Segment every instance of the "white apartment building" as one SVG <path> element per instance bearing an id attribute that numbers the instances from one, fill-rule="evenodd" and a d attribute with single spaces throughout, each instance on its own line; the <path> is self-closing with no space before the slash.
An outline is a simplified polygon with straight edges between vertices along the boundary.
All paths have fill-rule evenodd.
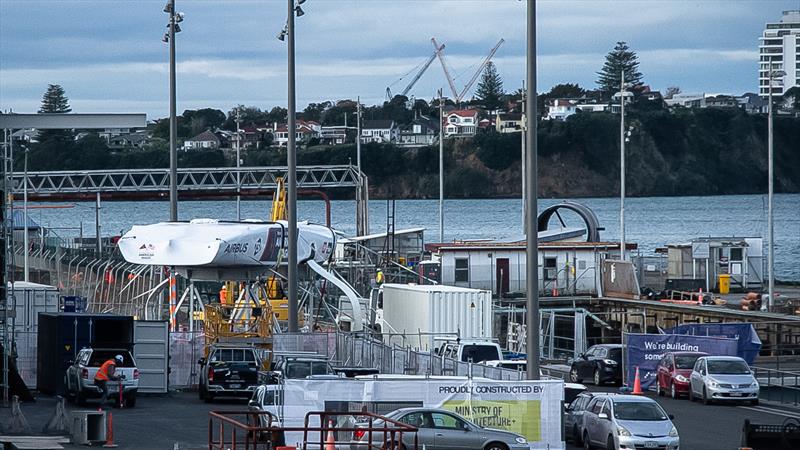
<path id="1" fill-rule="evenodd" d="M 795 86 L 800 86 L 800 10 L 783 11 L 781 22 L 767 23 L 759 44 L 760 59 L 759 64 L 759 95 L 768 96 L 770 63 L 773 71 L 781 70 L 786 73 L 782 78 L 773 83 L 773 95 L 780 96 L 787 90 Z"/>

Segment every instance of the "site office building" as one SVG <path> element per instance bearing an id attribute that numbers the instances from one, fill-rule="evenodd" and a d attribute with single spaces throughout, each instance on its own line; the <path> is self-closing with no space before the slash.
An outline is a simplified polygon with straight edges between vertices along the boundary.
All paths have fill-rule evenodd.
<path id="1" fill-rule="evenodd" d="M 509 293 L 524 293 L 526 289 L 526 248 L 524 240 L 519 242 L 461 242 L 426 245 L 426 249 L 439 256 L 441 265 L 441 282 L 445 285 L 491 290 L 495 296 L 501 297 Z M 539 266 L 538 270 L 540 291 L 548 295 L 600 295 L 601 269 L 603 259 L 619 259 L 620 242 L 588 242 L 558 241 L 558 242 L 539 242 Z M 637 248 L 637 244 L 629 243 L 626 247 L 626 255 L 629 261 L 631 251 Z"/>

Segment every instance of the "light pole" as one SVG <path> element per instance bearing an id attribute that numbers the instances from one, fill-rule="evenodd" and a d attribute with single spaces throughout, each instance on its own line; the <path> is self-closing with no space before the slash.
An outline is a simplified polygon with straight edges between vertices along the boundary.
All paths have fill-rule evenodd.
<path id="1" fill-rule="evenodd" d="M 241 163 L 240 152 L 241 142 L 240 117 L 240 112 L 237 108 L 236 115 L 236 166 L 237 170 L 236 174 L 237 190 L 236 206 L 237 214 L 237 221 L 241 221 L 241 194 L 240 168 Z"/>
<path id="2" fill-rule="evenodd" d="M 620 110 L 621 114 L 620 123 L 620 260 L 625 260 L 625 207 L 626 182 L 625 173 L 625 145 L 627 141 L 627 135 L 625 127 L 625 98 L 629 93 L 625 90 L 629 85 L 625 83 L 625 72 L 623 68 L 621 72 L 619 97 L 620 99 Z"/>
<path id="3" fill-rule="evenodd" d="M 28 218 L 28 149 L 26 145 L 24 149 L 24 166 L 23 189 L 23 222 L 24 230 L 23 234 L 24 246 L 24 281 L 29 282 L 29 241 Z"/>
<path id="4" fill-rule="evenodd" d="M 537 120 L 536 89 L 537 85 L 536 38 L 536 0 L 527 0 L 527 84 L 529 92 L 527 96 L 527 115 L 530 119 L 527 124 L 527 138 L 528 148 L 526 154 L 526 189 L 527 209 L 531 217 L 536 217 L 538 209 L 538 188 L 537 165 L 538 147 L 536 138 Z M 538 225 L 536 220 L 531 220 L 526 238 L 526 321 L 527 325 L 526 344 L 528 357 L 527 372 L 527 379 L 536 380 L 540 379 L 540 372 L 539 323 L 540 319 L 539 304 L 538 231 Z"/>
<path id="5" fill-rule="evenodd" d="M 769 311 L 774 303 L 774 232 L 773 207 L 774 185 L 774 153 L 773 148 L 774 144 L 773 135 L 773 80 L 787 75 L 783 70 L 772 70 L 772 61 L 769 65 L 768 84 L 768 292 L 769 300 L 766 304 Z"/>
<path id="6" fill-rule="evenodd" d="M 525 82 L 523 79 L 520 102 L 521 110 L 520 126 L 521 130 L 521 163 L 522 181 L 521 185 L 522 209 L 522 231 L 524 235 L 527 231 L 527 214 L 526 191 L 526 127 L 525 104 L 526 100 L 525 87 Z"/>
<path id="7" fill-rule="evenodd" d="M 167 25 L 168 31 L 161 40 L 169 43 L 169 69 L 170 115 L 170 221 L 178 221 L 177 201 L 178 199 L 177 186 L 177 130 L 176 107 L 176 79 L 175 56 L 175 34 L 181 31 L 178 23 L 182 21 L 184 16 L 182 13 L 175 13 L 175 0 L 169 0 L 164 9 L 164 12 L 169 14 L 169 21 Z"/>
<path id="8" fill-rule="evenodd" d="M 443 205 L 444 193 L 444 170 L 443 166 L 444 162 L 444 134 L 443 130 L 444 126 L 443 103 L 444 102 L 442 89 L 439 89 L 439 120 L 440 124 L 439 139 L 439 242 L 444 243 L 444 209 Z"/>
<path id="9" fill-rule="evenodd" d="M 288 84 L 287 125 L 288 131 L 287 154 L 287 169 L 288 187 L 287 191 L 288 221 L 288 266 L 287 270 L 288 286 L 288 332 L 297 332 L 299 328 L 298 313 L 299 308 L 297 294 L 298 287 L 297 232 L 297 191 L 296 168 L 296 100 L 295 65 L 295 14 L 299 17 L 305 13 L 300 6 L 306 0 L 298 0 L 296 5 L 294 0 L 287 0 L 287 20 L 285 28 L 278 36 L 279 40 L 287 39 L 288 60 Z"/>

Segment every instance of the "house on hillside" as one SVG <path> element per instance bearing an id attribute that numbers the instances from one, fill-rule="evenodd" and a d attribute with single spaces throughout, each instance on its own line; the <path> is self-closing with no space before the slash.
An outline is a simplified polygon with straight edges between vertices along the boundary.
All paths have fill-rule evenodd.
<path id="1" fill-rule="evenodd" d="M 320 142 L 324 145 L 338 145 L 353 141 L 353 139 L 347 136 L 354 134 L 356 128 L 343 125 L 337 125 L 335 126 L 322 126 L 320 133 Z"/>
<path id="2" fill-rule="evenodd" d="M 152 137 L 149 131 L 145 130 L 141 130 L 133 133 L 125 134 L 112 137 L 108 140 L 108 145 L 109 149 L 141 149 L 150 143 Z"/>
<path id="3" fill-rule="evenodd" d="M 439 128 L 436 120 L 420 114 L 411 124 L 408 128 L 400 131 L 399 135 L 398 146 L 410 148 L 421 147 L 432 145 L 438 140 Z"/>
<path id="4" fill-rule="evenodd" d="M 495 128 L 498 133 L 512 133 L 521 132 L 523 128 L 522 113 L 500 113 L 495 116 Z"/>
<path id="5" fill-rule="evenodd" d="M 547 111 L 544 118 L 548 120 L 566 120 L 566 118 L 578 112 L 602 112 L 610 110 L 608 103 L 599 103 L 596 99 L 584 98 L 557 98 L 549 101 L 546 106 Z"/>
<path id="6" fill-rule="evenodd" d="M 217 135 L 210 131 L 207 130 L 185 141 L 183 147 L 184 151 L 195 150 L 211 150 L 220 148 L 221 140 Z"/>
<path id="7" fill-rule="evenodd" d="M 472 136 L 476 133 L 478 125 L 478 110 L 467 109 L 465 110 L 454 110 L 449 112 L 445 118 L 444 124 L 445 136 Z"/>
<path id="8" fill-rule="evenodd" d="M 361 142 L 364 143 L 375 142 L 380 143 L 397 142 L 399 135 L 399 130 L 396 124 L 393 120 L 384 119 L 380 120 L 365 120 L 361 130 Z"/>
<path id="9" fill-rule="evenodd" d="M 319 138 L 321 134 L 321 126 L 319 123 L 312 121 L 306 121 L 298 120 L 296 123 L 296 129 L 295 138 L 297 143 L 308 143 L 314 138 Z M 287 124 L 279 125 L 275 124 L 274 139 L 274 143 L 282 147 L 288 145 L 288 141 L 289 133 Z"/>

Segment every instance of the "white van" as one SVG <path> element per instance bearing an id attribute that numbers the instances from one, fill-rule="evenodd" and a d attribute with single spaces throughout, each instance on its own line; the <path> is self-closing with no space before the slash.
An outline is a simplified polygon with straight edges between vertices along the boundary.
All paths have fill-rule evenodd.
<path id="1" fill-rule="evenodd" d="M 453 341 L 446 341 L 440 346 L 436 352 L 437 355 L 455 359 L 461 362 L 467 362 L 478 363 L 486 361 L 502 360 L 502 349 L 497 343 L 486 340 L 457 340 Z"/>

